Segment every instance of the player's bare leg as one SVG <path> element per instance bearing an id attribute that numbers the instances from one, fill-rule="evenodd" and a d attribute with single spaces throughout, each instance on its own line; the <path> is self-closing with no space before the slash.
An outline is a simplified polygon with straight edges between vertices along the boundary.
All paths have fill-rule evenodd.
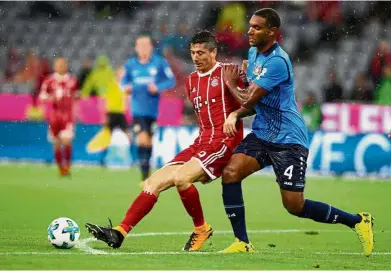
<path id="1" fill-rule="evenodd" d="M 70 174 L 71 163 L 72 153 L 72 148 L 73 132 L 73 128 L 71 124 L 69 124 L 66 129 L 60 132 L 59 137 L 61 144 L 63 147 L 64 154 L 63 171 L 63 175 L 65 176 L 69 176 Z"/>
<path id="2" fill-rule="evenodd" d="M 152 138 L 150 134 L 146 131 L 142 131 L 137 134 L 136 139 L 136 143 L 138 147 L 138 151 L 140 164 L 140 167 L 142 175 L 142 181 L 141 186 L 145 185 L 144 184 L 143 182 L 149 177 L 150 171 L 150 160 L 152 152 Z"/>
<path id="3" fill-rule="evenodd" d="M 192 218 L 194 226 L 194 230 L 183 249 L 187 251 L 196 251 L 200 250 L 205 241 L 211 237 L 213 233 L 212 227 L 205 221 L 202 208 L 198 191 L 193 183 L 199 181 L 203 183 L 209 182 L 210 178 L 202 168 L 199 162 L 193 158 L 176 171 L 174 175 L 174 182 L 186 211 Z"/>
<path id="4" fill-rule="evenodd" d="M 349 213 L 334 207 L 328 204 L 307 199 L 304 198 L 303 192 L 288 191 L 281 189 L 281 194 L 283 205 L 290 214 L 303 218 L 308 218 L 321 223 L 336 224 L 338 223 L 343 224 L 355 230 L 362 245 L 363 252 L 367 257 L 372 253 L 374 245 L 373 228 L 373 217 L 368 213 L 364 212 L 357 214 Z"/>
<path id="5" fill-rule="evenodd" d="M 242 180 L 248 176 L 261 169 L 261 167 L 256 159 L 241 153 L 237 153 L 232 156 L 228 164 L 225 168 L 222 176 L 223 196 L 223 200 L 226 213 L 231 223 L 235 237 L 235 242 L 224 250 L 221 252 L 226 253 L 249 252 L 254 252 L 255 250 L 248 238 L 245 221 L 245 210 L 242 191 Z"/>
<path id="6" fill-rule="evenodd" d="M 61 143 L 60 139 L 57 137 L 52 136 L 53 147 L 56 164 L 57 164 L 60 176 L 62 176 L 64 171 L 63 166 L 63 158 L 62 154 Z"/>
<path id="7" fill-rule="evenodd" d="M 87 228 L 97 239 L 102 241 L 114 248 L 119 248 L 127 234 L 134 227 L 151 211 L 157 201 L 158 197 L 162 191 L 164 191 L 174 186 L 174 173 L 183 165 L 170 165 L 164 167 L 157 171 L 145 181 L 145 185 L 143 190 L 130 206 L 123 220 L 120 225 L 112 228 L 111 224 L 109 227 L 104 227 L 89 223 L 85 223 Z"/>

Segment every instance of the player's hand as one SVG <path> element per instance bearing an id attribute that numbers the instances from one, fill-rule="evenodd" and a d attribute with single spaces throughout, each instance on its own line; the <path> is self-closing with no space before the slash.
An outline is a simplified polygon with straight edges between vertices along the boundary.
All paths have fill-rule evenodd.
<path id="1" fill-rule="evenodd" d="M 124 86 L 124 91 L 127 95 L 131 95 L 132 91 L 132 89 L 131 85 L 128 85 Z"/>
<path id="2" fill-rule="evenodd" d="M 242 63 L 241 70 L 245 73 L 246 73 L 248 65 L 248 60 L 243 60 Z"/>
<path id="3" fill-rule="evenodd" d="M 237 119 L 237 112 L 234 112 L 230 113 L 223 126 L 223 130 L 224 134 L 225 134 L 229 137 L 234 137 L 237 131 L 236 127 Z"/>
<path id="4" fill-rule="evenodd" d="M 223 78 L 224 82 L 228 85 L 232 83 L 236 83 L 238 81 L 240 74 L 240 70 L 238 65 L 230 64 L 232 65 L 224 65 L 223 68 Z"/>
<path id="5" fill-rule="evenodd" d="M 154 95 L 158 93 L 158 91 L 157 86 L 153 83 L 152 83 L 148 85 L 148 89 L 150 93 L 150 94 Z"/>

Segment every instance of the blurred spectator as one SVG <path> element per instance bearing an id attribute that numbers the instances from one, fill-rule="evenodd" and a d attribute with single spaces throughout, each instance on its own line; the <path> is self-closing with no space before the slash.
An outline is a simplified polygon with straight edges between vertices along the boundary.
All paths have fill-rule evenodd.
<path id="1" fill-rule="evenodd" d="M 34 51 L 30 51 L 27 57 L 26 62 L 22 68 L 18 72 L 15 76 L 14 78 L 14 82 L 19 83 L 34 83 L 40 74 L 40 68 L 41 62 L 39 58 L 36 55 Z"/>
<path id="2" fill-rule="evenodd" d="M 8 52 L 7 61 L 7 62 L 4 75 L 6 81 L 12 81 L 14 77 L 19 70 L 21 66 L 21 58 L 17 49 L 15 48 L 10 48 Z"/>
<path id="3" fill-rule="evenodd" d="M 49 18 L 63 18 L 67 17 L 65 13 L 64 13 L 59 9 L 57 9 L 53 3 L 48 1 L 34 1 L 30 3 L 30 6 L 27 14 L 23 15 L 31 18 L 35 18 L 41 16 L 43 16 Z"/>
<path id="4" fill-rule="evenodd" d="M 91 72 L 92 70 L 92 61 L 90 57 L 87 57 L 83 60 L 81 70 L 79 73 L 78 77 L 78 81 L 80 88 L 82 88 L 86 79 Z"/>
<path id="5" fill-rule="evenodd" d="M 335 72 L 331 72 L 329 78 L 329 82 L 328 86 L 323 90 L 324 94 L 325 102 L 334 102 L 342 100 L 343 94 L 343 90 L 341 86 L 337 80 Z"/>
<path id="6" fill-rule="evenodd" d="M 351 100 L 362 102 L 372 102 L 373 100 L 373 95 L 372 88 L 370 88 L 369 84 L 366 77 L 364 73 L 360 72 L 359 71 L 356 75 L 355 82 L 352 90 L 351 91 Z"/>
<path id="7" fill-rule="evenodd" d="M 169 35 L 167 33 L 167 26 L 165 25 L 164 24 L 161 28 L 162 33 L 161 35 L 160 46 L 160 50 L 162 53 L 167 46 L 172 47 L 174 50 L 176 55 L 178 55 L 182 56 L 186 54 L 188 54 L 189 49 L 189 44 L 191 37 L 189 32 L 189 28 L 187 24 L 180 24 L 177 29 L 176 33 Z"/>
<path id="8" fill-rule="evenodd" d="M 167 96 L 174 96 L 179 97 L 183 99 L 187 99 L 187 94 L 185 90 L 185 82 L 187 75 L 191 72 L 188 67 L 189 65 L 185 62 L 179 58 L 174 55 L 174 51 L 172 47 L 165 47 L 163 54 L 164 58 L 166 59 L 168 63 L 171 68 L 176 80 L 176 85 L 174 89 L 163 93 L 162 95 Z"/>
<path id="9" fill-rule="evenodd" d="M 109 62 L 109 59 L 105 56 L 100 56 L 96 61 L 94 67 L 87 77 L 81 90 L 81 93 L 83 97 L 93 96 L 97 96 L 102 97 L 106 95 L 107 89 L 107 82 L 111 82 L 115 76 L 114 72 Z"/>
<path id="10" fill-rule="evenodd" d="M 216 37 L 219 43 L 219 44 L 223 46 L 220 51 L 224 53 L 231 54 L 237 53 L 243 51 L 248 48 L 247 38 L 245 37 L 245 33 L 247 29 L 247 22 L 246 15 L 247 11 L 245 5 L 241 3 L 229 3 L 224 6 L 219 14 L 216 25 Z"/>
<path id="11" fill-rule="evenodd" d="M 45 79 L 52 73 L 51 68 L 51 66 L 49 60 L 45 59 L 42 59 L 41 61 L 40 70 L 41 68 L 39 76 L 37 77 L 35 87 L 32 92 L 32 96 L 33 106 L 35 107 L 37 104 L 37 102 L 41 88 L 42 85 Z"/>
<path id="12" fill-rule="evenodd" d="M 245 6 L 241 3 L 232 2 L 225 5 L 219 14 L 217 21 L 216 28 L 216 32 L 224 32 L 227 26 L 232 26 L 231 32 L 236 33 L 243 33 L 246 31 L 247 27 L 246 15 L 247 11 Z"/>
<path id="13" fill-rule="evenodd" d="M 41 88 L 43 83 L 48 76 L 52 73 L 51 70 L 51 66 L 49 60 L 45 59 L 40 60 L 41 63 L 39 67 L 40 69 L 37 74 L 39 74 L 38 75 L 35 81 L 35 85 L 31 93 L 32 100 L 32 104 L 27 107 L 26 112 L 27 119 L 31 121 L 39 121 L 44 119 L 44 110 L 43 106 L 39 106 L 38 104 L 38 100 Z"/>
<path id="14" fill-rule="evenodd" d="M 218 40 L 219 44 L 220 45 L 225 46 L 219 50 L 223 53 L 227 53 L 228 55 L 237 54 L 243 51 L 243 50 L 248 51 L 245 49 L 248 49 L 248 44 L 247 39 L 244 34 L 240 33 L 232 32 L 232 25 L 226 25 L 224 29 L 223 30 L 216 33 L 216 39 Z"/>
<path id="15" fill-rule="evenodd" d="M 155 38 L 157 45 L 157 49 L 156 47 L 157 52 L 162 53 L 165 47 L 169 46 L 170 35 L 168 33 L 168 28 L 166 24 L 162 24 L 160 27 L 160 31 L 155 35 L 154 36 L 154 40 Z"/>
<path id="16" fill-rule="evenodd" d="M 321 113 L 321 106 L 317 101 L 315 94 L 312 92 L 308 92 L 304 103 L 302 109 L 302 115 L 305 122 L 310 132 L 311 131 L 315 131 L 319 129 L 321 122 L 322 118 Z"/>
<path id="17" fill-rule="evenodd" d="M 323 30 L 322 28 L 320 40 L 323 41 L 336 41 L 340 38 L 341 31 L 342 21 L 343 23 L 342 17 L 341 6 L 340 1 L 308 1 L 307 8 L 307 16 L 310 21 L 317 21 L 322 22 Z"/>
<path id="18" fill-rule="evenodd" d="M 376 90 L 376 100 L 377 104 L 382 105 L 391 105 L 391 65 L 385 65 L 383 68 L 383 77 L 379 85 Z"/>
<path id="19" fill-rule="evenodd" d="M 385 41 L 381 41 L 375 50 L 375 53 L 372 59 L 369 73 L 375 86 L 377 87 L 379 85 L 382 75 L 383 70 L 382 69 L 384 65 L 391 65 L 391 52 L 389 44 Z"/>

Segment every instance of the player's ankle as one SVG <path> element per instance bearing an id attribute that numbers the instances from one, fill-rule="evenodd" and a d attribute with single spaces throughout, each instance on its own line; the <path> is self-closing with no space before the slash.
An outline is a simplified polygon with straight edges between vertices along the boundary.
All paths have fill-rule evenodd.
<path id="1" fill-rule="evenodd" d="M 124 227 L 123 227 L 120 225 L 113 228 L 113 229 L 118 231 L 124 236 L 122 237 L 126 237 L 126 236 L 128 232 L 128 231 L 125 230 Z"/>
<path id="2" fill-rule="evenodd" d="M 194 232 L 202 232 L 207 231 L 210 226 L 206 223 L 206 221 L 204 221 L 204 223 L 200 226 L 194 226 Z"/>

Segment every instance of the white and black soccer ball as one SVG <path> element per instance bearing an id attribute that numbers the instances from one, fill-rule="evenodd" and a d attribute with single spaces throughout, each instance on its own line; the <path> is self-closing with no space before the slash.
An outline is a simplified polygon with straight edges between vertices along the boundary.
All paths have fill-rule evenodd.
<path id="1" fill-rule="evenodd" d="M 63 249 L 69 249 L 73 247 L 78 241 L 80 236 L 80 229 L 76 222 L 69 218 L 63 217 L 55 219 L 53 222 L 51 222 L 47 230 L 48 234 L 48 239 L 52 245 L 56 248 Z"/>

